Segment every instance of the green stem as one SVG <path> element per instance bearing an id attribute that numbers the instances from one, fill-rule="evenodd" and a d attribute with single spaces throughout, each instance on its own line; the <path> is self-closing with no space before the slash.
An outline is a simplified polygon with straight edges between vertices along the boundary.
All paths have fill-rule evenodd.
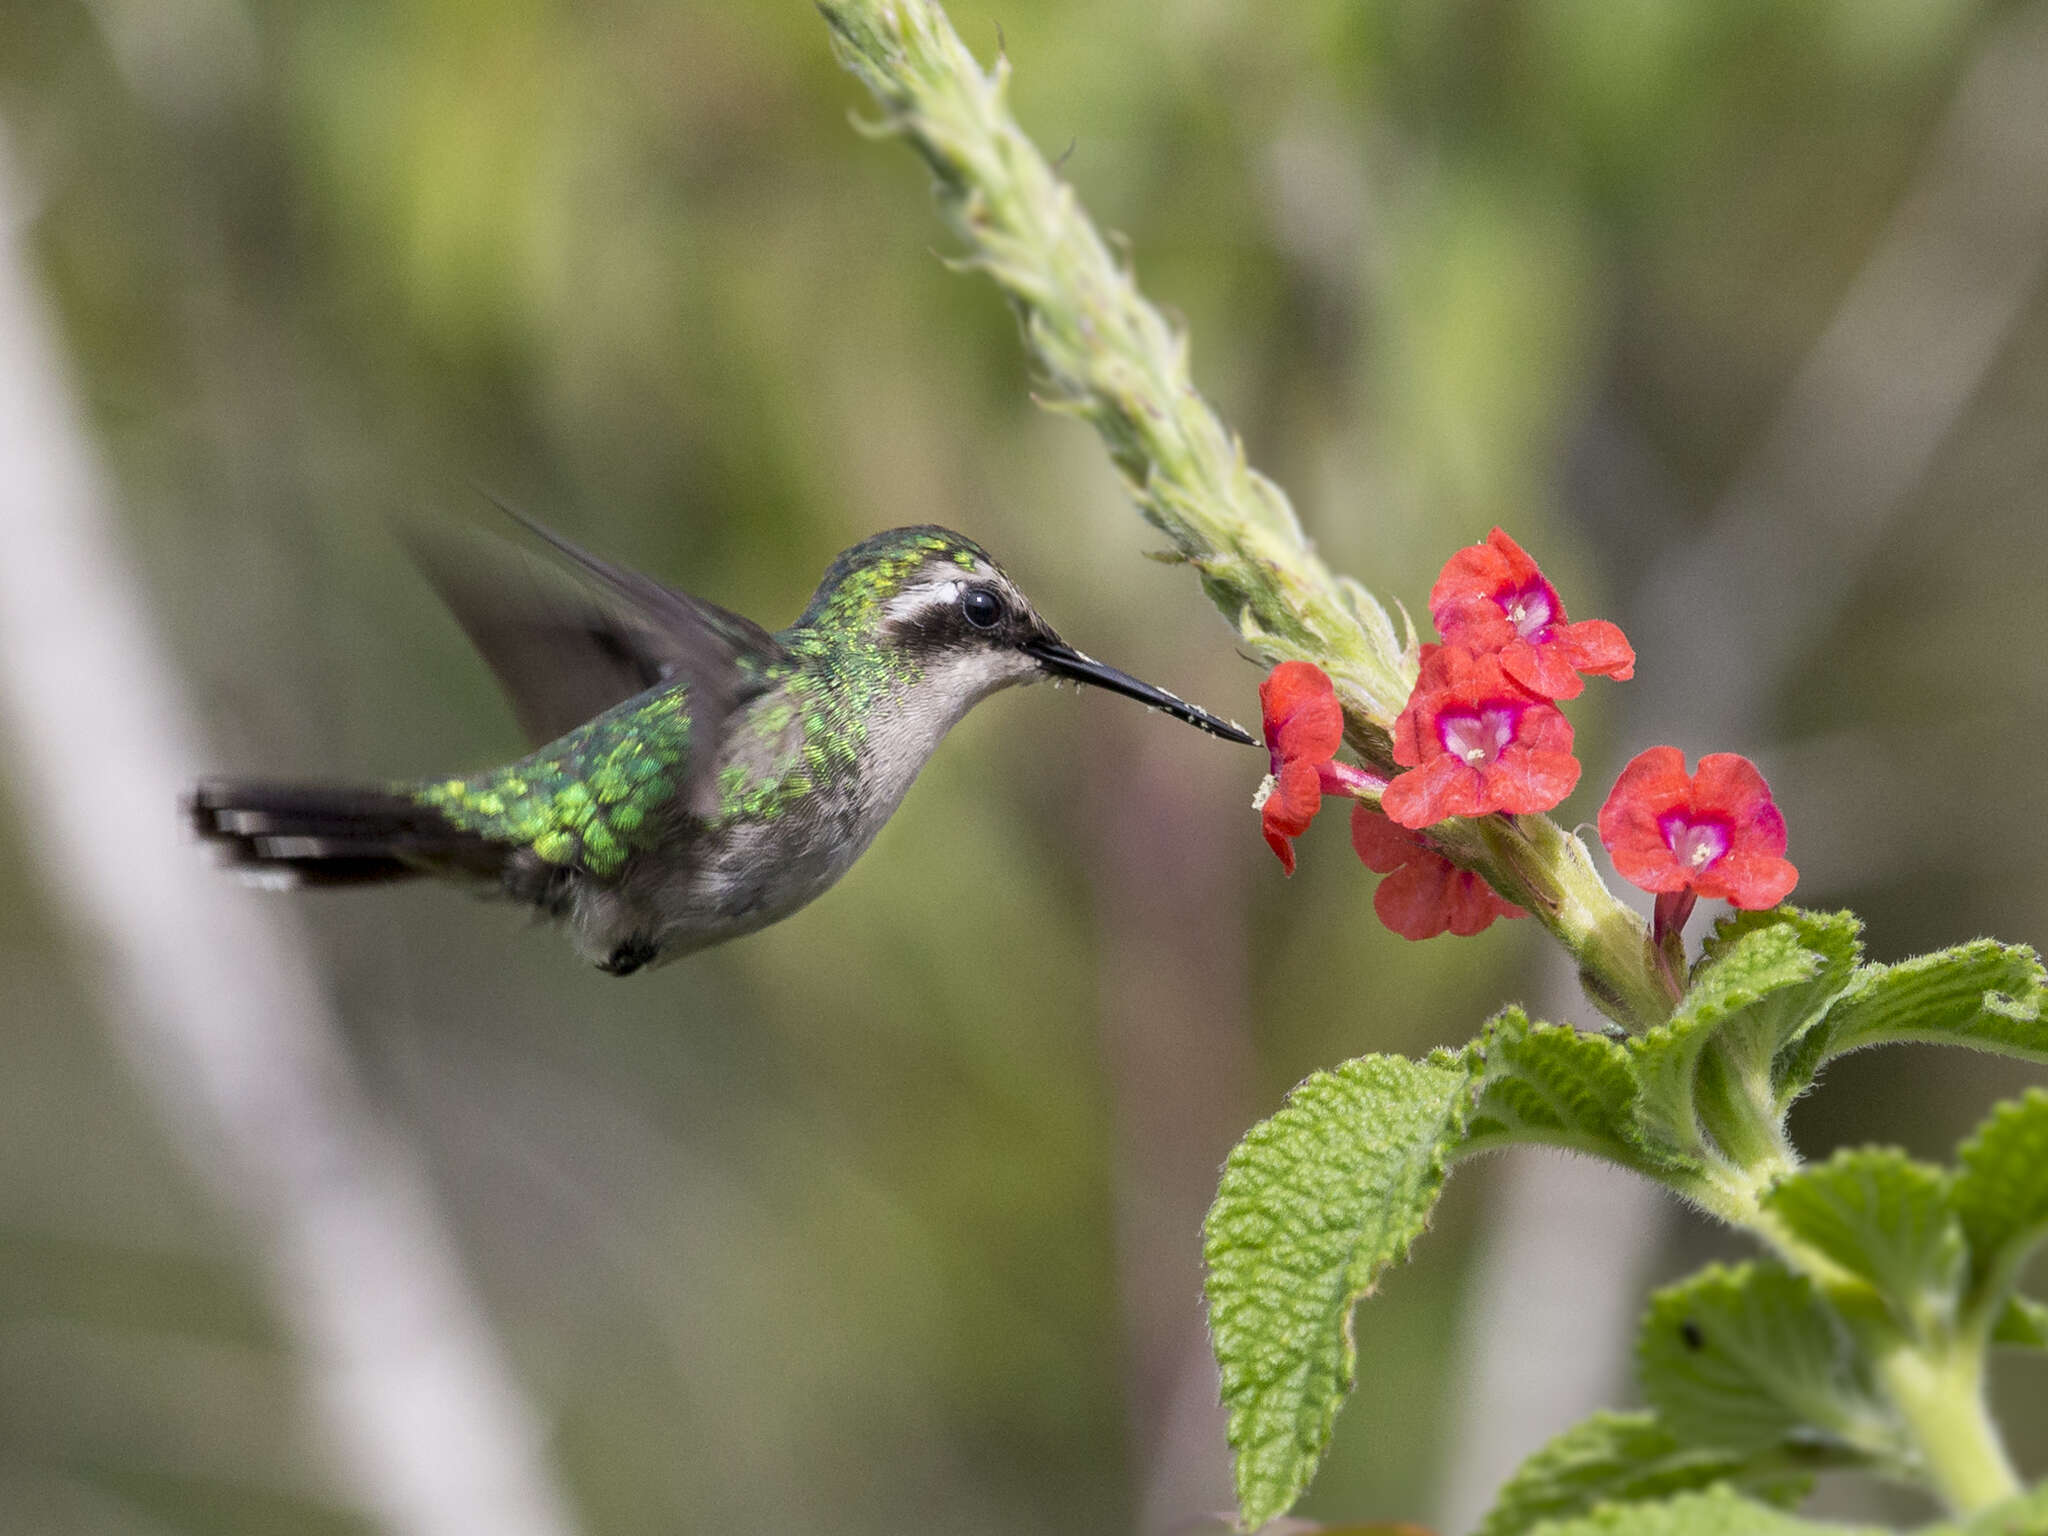
<path id="1" fill-rule="evenodd" d="M 1710 1210 L 1749 1230 L 1834 1301 L 1880 1387 L 1895 1408 L 1925 1478 L 1955 1514 L 1970 1514 L 2016 1495 L 2022 1490 L 1984 1396 L 1985 1347 L 1980 1337 L 1947 1335 L 1931 1341 L 1904 1338 L 1890 1319 L 1849 1304 L 1851 1296 L 1868 1288 L 1828 1257 L 1793 1235 L 1760 1201 L 1767 1190 L 1801 1161 L 1785 1133 L 1765 1063 L 1747 1063 L 1717 1040 L 1699 1062 L 1695 1103 L 1718 1148 L 1725 1173 L 1714 1180 Z"/>
<path id="2" fill-rule="evenodd" d="M 1902 1344 L 1872 1360 L 1877 1379 L 1897 1409 L 1919 1451 L 1933 1487 L 1956 1514 L 1971 1514 L 2018 1495 L 2023 1490 L 1984 1397 L 1983 1355 L 1979 1349 L 1958 1346 L 1938 1355 Z"/>
<path id="3" fill-rule="evenodd" d="M 1582 988 L 1602 1011 L 1631 1032 L 1642 1032 L 1668 1019 L 1675 1000 L 1656 969 L 1646 924 L 1636 912 L 1616 898 L 1600 876 L 1585 843 L 1546 816 L 1521 816 L 1495 819 L 1510 830 L 1518 847 L 1497 836 L 1494 848 L 1497 865 L 1511 870 L 1534 869 L 1531 910 L 1577 959 Z"/>
<path id="4" fill-rule="evenodd" d="M 1870 1296 L 1866 1285 L 1784 1229 L 1769 1212 L 1758 1209 L 1753 1196 L 1717 1190 L 1723 1198 L 1715 1213 L 1750 1229 L 1790 1267 L 1808 1275 L 1836 1305 L 1879 1387 L 1896 1411 L 1910 1449 L 1904 1469 L 1916 1469 L 1954 1514 L 1970 1515 L 2018 1495 L 2023 1490 L 1985 1396 L 1985 1344 L 1969 1333 L 1923 1344 L 1902 1336 L 1883 1310 L 1851 1304 L 1852 1296 Z"/>
<path id="5" fill-rule="evenodd" d="M 1309 659 L 1330 674 L 1346 714 L 1347 738 L 1370 767 L 1392 773 L 1391 730 L 1415 680 L 1412 634 L 1399 634 L 1384 605 L 1358 583 L 1329 571 L 1309 544 L 1283 491 L 1247 463 L 1241 443 L 1192 384 L 1185 337 L 1145 298 L 1068 187 L 1010 115 L 1005 98 L 1007 61 L 983 71 L 934 0 L 818 0 L 840 58 L 870 89 L 884 114 L 879 131 L 904 137 L 934 172 L 939 211 L 967 253 L 960 264 L 983 271 L 1004 291 L 1018 315 L 1039 378 L 1039 400 L 1093 425 L 1143 516 L 1164 533 L 1250 650 L 1266 662 Z M 1623 1027 L 1641 1031 L 1669 1016 L 1671 1001 L 1650 963 L 1644 923 L 1605 888 L 1580 842 L 1544 817 L 1495 818 L 1442 827 L 1445 852 L 1532 912 L 1577 958 L 1588 996 Z"/>
<path id="6" fill-rule="evenodd" d="M 1725 1158 L 1738 1169 L 1759 1195 L 1771 1183 L 1798 1166 L 1800 1160 L 1785 1133 L 1766 1063 L 1756 1064 L 1736 1060 L 1718 1040 L 1704 1051 L 1697 1069 L 1695 1099 L 1702 1122 Z"/>

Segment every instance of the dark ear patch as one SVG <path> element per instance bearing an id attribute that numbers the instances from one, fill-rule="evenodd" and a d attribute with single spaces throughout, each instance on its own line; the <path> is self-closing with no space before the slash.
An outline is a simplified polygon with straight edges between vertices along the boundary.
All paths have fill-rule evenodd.
<path id="1" fill-rule="evenodd" d="M 971 632 L 956 600 L 928 604 L 907 615 L 891 621 L 887 631 L 890 641 L 901 654 L 920 661 L 960 648 L 971 637 L 982 638 L 979 632 Z"/>

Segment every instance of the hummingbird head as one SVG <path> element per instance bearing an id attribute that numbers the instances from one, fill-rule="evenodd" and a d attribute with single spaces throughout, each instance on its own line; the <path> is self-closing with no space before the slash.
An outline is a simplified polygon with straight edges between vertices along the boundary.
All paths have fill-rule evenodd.
<path id="1" fill-rule="evenodd" d="M 924 690 L 945 700 L 952 719 L 999 688 L 1050 678 L 1089 684 L 1139 701 L 1222 738 L 1255 745 L 1249 734 L 1165 691 L 1088 657 L 1062 640 L 1013 581 L 979 545 L 959 534 L 930 525 L 878 534 L 841 554 L 826 574 L 797 628 L 818 635 L 858 636 L 917 667 Z"/>

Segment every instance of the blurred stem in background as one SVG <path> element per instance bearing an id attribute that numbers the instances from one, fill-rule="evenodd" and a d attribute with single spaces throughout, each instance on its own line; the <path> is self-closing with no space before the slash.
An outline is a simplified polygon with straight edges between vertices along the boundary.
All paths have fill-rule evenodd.
<path id="1" fill-rule="evenodd" d="M 182 697 L 111 531 L 106 495 L 22 257 L 20 198 L 0 132 L 0 495 L 8 548 L 0 566 L 0 716 L 48 889 L 93 957 L 110 1027 L 174 1137 L 259 1250 L 273 1307 L 289 1330 L 332 1453 L 337 1496 L 362 1507 L 392 1536 L 569 1536 L 577 1527 L 547 1465 L 544 1427 L 512 1378 L 412 1158 L 366 1103 L 284 910 L 221 879 L 180 833 L 177 799 L 205 764 Z"/>

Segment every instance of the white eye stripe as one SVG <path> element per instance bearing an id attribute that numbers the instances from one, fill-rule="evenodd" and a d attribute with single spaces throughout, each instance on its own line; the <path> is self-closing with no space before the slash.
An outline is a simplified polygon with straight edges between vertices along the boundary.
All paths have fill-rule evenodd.
<path id="1" fill-rule="evenodd" d="M 884 619 L 891 624 L 913 624 L 942 610 L 957 607 L 966 583 L 957 579 L 938 579 L 914 583 L 890 597 L 884 605 Z"/>
<path id="2" fill-rule="evenodd" d="M 968 576 L 935 575 L 913 582 L 885 600 L 882 611 L 883 621 L 894 626 L 913 625 L 948 611 L 957 614 L 964 594 L 971 588 L 982 588 L 994 593 L 1005 612 L 1023 611 L 1028 607 L 1006 578 L 995 572 L 979 570 Z"/>

